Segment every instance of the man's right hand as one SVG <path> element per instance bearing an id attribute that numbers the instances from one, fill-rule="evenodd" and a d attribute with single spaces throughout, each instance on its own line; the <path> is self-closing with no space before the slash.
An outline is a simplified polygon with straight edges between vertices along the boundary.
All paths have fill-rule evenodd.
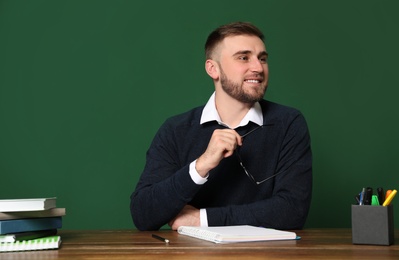
<path id="1" fill-rule="evenodd" d="M 237 146 L 242 146 L 242 139 L 240 135 L 234 130 L 230 129 L 216 129 L 213 133 L 206 150 L 197 160 L 196 165 L 196 169 L 199 174 L 203 177 L 207 175 L 209 171 L 216 167 L 222 159 L 226 158 L 232 155 Z"/>

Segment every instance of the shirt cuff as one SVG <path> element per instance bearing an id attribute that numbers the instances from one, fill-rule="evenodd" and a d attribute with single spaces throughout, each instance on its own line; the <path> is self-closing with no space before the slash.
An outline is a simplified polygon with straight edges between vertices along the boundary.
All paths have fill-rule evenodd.
<path id="1" fill-rule="evenodd" d="M 208 227 L 208 223 L 206 209 L 200 209 L 200 226 L 203 227 Z"/>
<path id="2" fill-rule="evenodd" d="M 191 177 L 191 178 L 197 185 L 201 185 L 207 182 L 207 178 L 208 176 L 204 178 L 200 176 L 198 172 L 197 172 L 195 167 L 196 165 L 196 160 L 191 163 L 190 164 L 189 169 L 189 173 Z"/>

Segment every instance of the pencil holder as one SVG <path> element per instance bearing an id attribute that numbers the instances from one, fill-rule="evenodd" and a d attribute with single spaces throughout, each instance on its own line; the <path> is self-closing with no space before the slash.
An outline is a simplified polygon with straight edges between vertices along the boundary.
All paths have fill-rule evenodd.
<path id="1" fill-rule="evenodd" d="M 393 209 L 393 205 L 385 206 L 363 205 L 352 205 L 351 213 L 352 217 L 352 243 L 355 244 L 382 245 L 390 245 L 394 243 L 394 226 Z"/>

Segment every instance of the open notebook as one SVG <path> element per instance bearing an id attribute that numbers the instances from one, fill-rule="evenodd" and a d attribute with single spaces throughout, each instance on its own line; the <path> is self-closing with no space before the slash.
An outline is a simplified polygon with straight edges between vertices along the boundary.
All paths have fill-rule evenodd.
<path id="1" fill-rule="evenodd" d="M 267 228 L 258 227 L 246 225 L 239 225 L 237 226 L 229 226 L 207 227 L 183 226 L 179 227 L 177 231 L 181 234 L 217 243 L 223 243 L 246 242 L 260 241 L 283 240 L 290 240 L 299 239 L 295 232 L 285 231 Z"/>

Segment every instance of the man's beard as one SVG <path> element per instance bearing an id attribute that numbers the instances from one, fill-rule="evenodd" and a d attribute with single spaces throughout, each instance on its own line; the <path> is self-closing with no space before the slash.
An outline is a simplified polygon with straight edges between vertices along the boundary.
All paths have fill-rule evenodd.
<path id="1" fill-rule="evenodd" d="M 228 79 L 221 68 L 220 69 L 220 77 L 222 89 L 230 96 L 239 101 L 245 103 L 252 104 L 262 99 L 265 93 L 267 87 L 263 87 L 257 88 L 255 93 L 248 93 L 244 90 L 243 86 Z"/>

